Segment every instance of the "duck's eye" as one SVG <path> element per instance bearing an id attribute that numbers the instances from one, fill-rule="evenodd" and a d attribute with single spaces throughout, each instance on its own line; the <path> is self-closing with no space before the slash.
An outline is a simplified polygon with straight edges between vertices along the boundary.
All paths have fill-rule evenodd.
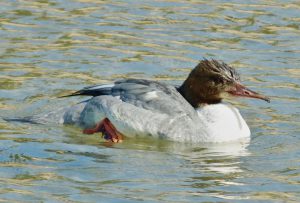
<path id="1" fill-rule="evenodd" d="M 234 80 L 225 80 L 225 83 L 229 85 L 232 84 L 234 84 Z"/>
<path id="2" fill-rule="evenodd" d="M 225 83 L 225 80 L 223 78 L 215 76 L 210 76 L 210 80 L 214 82 L 216 84 L 218 84 L 223 83 L 221 84 Z"/>

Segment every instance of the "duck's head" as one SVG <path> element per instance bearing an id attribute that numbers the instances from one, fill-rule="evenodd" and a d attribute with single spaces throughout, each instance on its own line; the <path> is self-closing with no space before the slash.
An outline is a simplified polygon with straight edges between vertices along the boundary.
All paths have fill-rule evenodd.
<path id="1" fill-rule="evenodd" d="M 229 94 L 235 96 L 254 98 L 261 99 L 270 102 L 269 98 L 253 91 L 247 88 L 243 85 L 241 83 L 239 74 L 235 70 L 235 69 L 223 62 L 218 61 L 213 59 L 211 60 L 205 60 L 200 61 L 200 62 L 191 72 L 188 77 L 179 89 L 180 92 L 187 100 L 192 106 L 197 107 L 203 104 L 212 104 L 221 102 L 225 94 Z"/>

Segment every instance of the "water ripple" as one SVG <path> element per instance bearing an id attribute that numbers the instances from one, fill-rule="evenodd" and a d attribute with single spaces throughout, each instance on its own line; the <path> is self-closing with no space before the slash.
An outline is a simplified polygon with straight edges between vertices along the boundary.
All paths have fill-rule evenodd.
<path id="1" fill-rule="evenodd" d="M 81 134 L 79 129 L 54 125 L 39 125 L 6 122 L 0 118 L 0 161 L 1 201 L 68 201 L 84 202 L 149 201 L 185 202 L 246 201 L 268 201 L 298 202 L 300 198 L 298 192 L 300 168 L 299 163 L 299 114 L 300 66 L 299 14 L 300 4 L 296 1 L 271 1 L 267 0 L 246 2 L 240 1 L 186 1 L 170 0 L 142 1 L 78 0 L 70 1 L 43 0 L 35 1 L 0 1 L 0 74 L 0 117 L 19 117 L 43 113 L 79 102 L 78 97 L 65 100 L 56 98 L 84 86 L 109 82 L 116 79 L 130 77 L 160 80 L 179 85 L 195 64 L 204 57 L 221 59 L 237 68 L 245 85 L 272 97 L 272 104 L 266 104 L 259 101 L 241 99 L 228 101 L 240 108 L 252 131 L 251 143 L 239 143 L 235 145 L 209 146 L 186 145 L 148 139 L 129 139 L 121 145 L 110 146 L 102 142 L 99 135 L 87 136 Z"/>

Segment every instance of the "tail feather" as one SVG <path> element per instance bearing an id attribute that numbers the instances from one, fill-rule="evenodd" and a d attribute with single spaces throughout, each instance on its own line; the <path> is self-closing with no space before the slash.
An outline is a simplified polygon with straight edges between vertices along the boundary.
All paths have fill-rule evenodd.
<path id="1" fill-rule="evenodd" d="M 4 120 L 8 122 L 19 122 L 23 123 L 38 124 L 43 124 L 41 123 L 40 123 L 33 119 L 35 118 L 31 117 L 21 117 L 19 118 L 1 118 Z"/>
<path id="2" fill-rule="evenodd" d="M 75 92 L 68 95 L 60 96 L 59 98 L 69 97 L 76 96 L 94 96 L 92 97 L 103 95 L 107 95 L 111 94 L 112 87 L 115 85 L 94 85 L 96 86 L 92 86 L 86 87 L 80 90 Z"/>

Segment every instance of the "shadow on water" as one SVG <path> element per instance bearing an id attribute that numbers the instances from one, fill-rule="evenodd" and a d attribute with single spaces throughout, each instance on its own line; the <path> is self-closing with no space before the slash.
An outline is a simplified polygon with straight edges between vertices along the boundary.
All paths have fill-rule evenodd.
<path id="1" fill-rule="evenodd" d="M 236 186 L 240 184 L 234 180 L 239 178 L 243 172 L 242 161 L 242 157 L 246 157 L 251 155 L 247 148 L 249 144 L 249 140 L 241 140 L 237 142 L 217 144 L 203 144 L 181 143 L 164 140 L 160 140 L 149 137 L 140 138 L 140 137 L 125 139 L 122 143 L 114 144 L 109 144 L 101 139 L 100 135 L 85 135 L 79 134 L 77 129 L 67 127 L 62 131 L 65 133 L 64 137 L 68 137 L 67 143 L 98 147 L 100 153 L 80 152 L 79 155 L 94 159 L 96 163 L 110 163 L 112 168 L 110 172 L 121 178 L 117 178 L 118 182 L 115 186 L 124 181 L 131 185 L 147 184 L 152 185 L 154 180 L 161 187 L 168 187 L 169 189 L 162 195 L 172 199 L 192 193 L 194 197 L 198 197 L 202 195 L 207 196 L 207 198 L 218 196 L 224 198 L 228 196 L 217 190 L 211 192 L 209 188 L 232 185 Z M 187 190 L 177 191 L 179 186 L 177 183 Z M 78 152 L 65 152 L 65 153 L 78 155 Z M 105 160 L 102 160 L 104 151 L 106 155 Z M 122 167 L 117 169 L 114 166 L 118 167 L 121 163 Z M 147 197 L 147 188 L 144 193 Z M 179 194 L 173 194 L 176 190 Z M 165 183 L 159 180 L 164 179 Z M 143 175 L 143 179 L 139 179 Z M 122 185 L 119 189 L 123 189 Z"/>

